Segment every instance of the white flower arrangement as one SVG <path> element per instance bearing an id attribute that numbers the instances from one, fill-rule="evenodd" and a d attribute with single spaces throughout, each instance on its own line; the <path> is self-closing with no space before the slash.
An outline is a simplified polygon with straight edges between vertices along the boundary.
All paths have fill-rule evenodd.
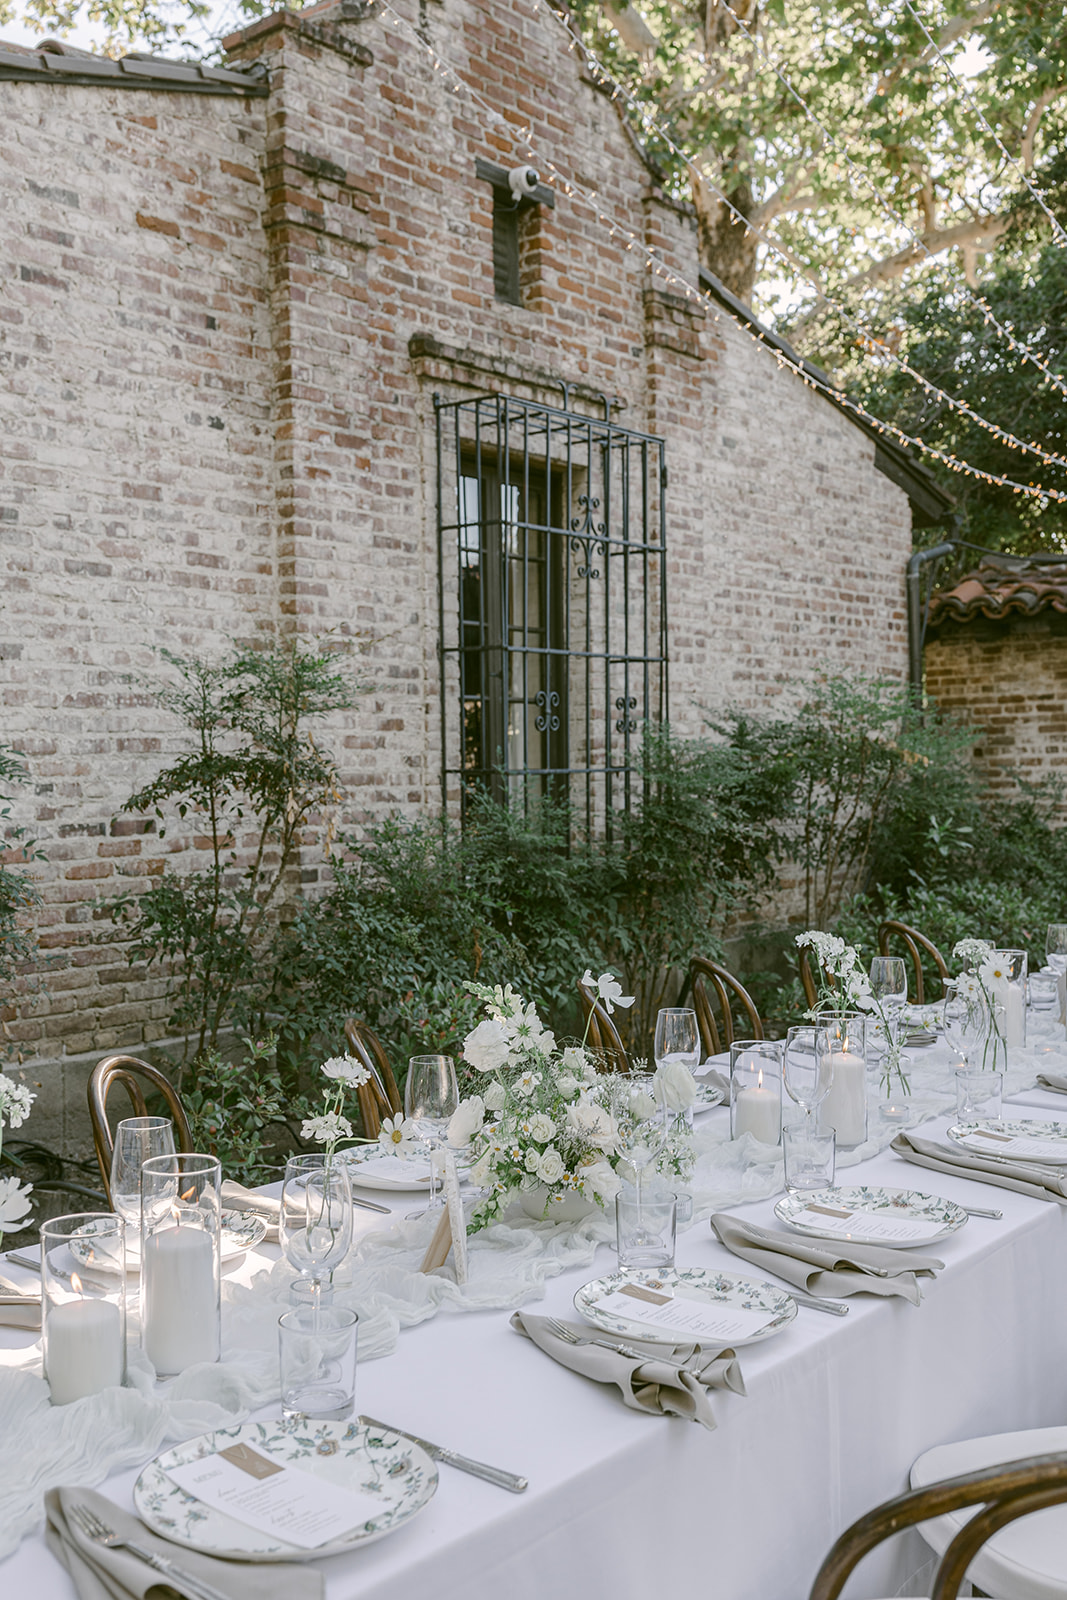
<path id="1" fill-rule="evenodd" d="M 13 1129 L 19 1128 L 26 1120 L 36 1096 L 26 1087 L 5 1074 L 0 1073 L 0 1147 L 5 1123 Z M 11 1225 L 22 1221 L 31 1210 L 32 1185 L 22 1184 L 16 1177 L 0 1178 L 0 1240 Z"/>
<path id="2" fill-rule="evenodd" d="M 838 1017 L 856 1011 L 868 1012 L 878 1018 L 887 1046 L 882 1062 L 881 1081 L 887 1095 L 892 1091 L 894 1075 L 903 1094 L 910 1094 L 910 1084 L 902 1065 L 902 1041 L 893 1022 L 873 993 L 869 977 L 863 969 L 858 950 L 837 936 L 813 930 L 795 936 L 797 947 L 811 950 L 815 955 L 814 974 L 818 987 L 817 1003 L 804 1014 L 812 1021 L 828 1014 Z"/>
<path id="3" fill-rule="evenodd" d="M 616 1126 L 609 1110 L 596 1099 L 597 1069 L 584 1043 L 559 1049 L 552 1033 L 543 1026 L 534 1005 L 527 1003 L 510 985 L 492 988 L 468 982 L 467 988 L 484 1002 L 489 1014 L 464 1040 L 463 1060 L 489 1079 L 480 1093 L 463 1100 L 448 1127 L 449 1144 L 458 1149 L 468 1149 L 472 1157 L 471 1182 L 488 1192 L 475 1208 L 469 1228 L 473 1232 L 491 1223 L 519 1193 L 544 1186 L 550 1191 L 545 1206 L 553 1199 L 575 1194 L 601 1206 L 615 1197 L 622 1183 L 615 1170 L 619 1159 Z M 588 971 L 582 981 L 594 989 L 608 1010 L 634 1003 L 610 972 L 595 980 Z M 688 1087 L 673 1075 L 661 1103 L 674 1110 L 674 1103 L 693 1104 L 697 1087 L 687 1072 Z M 679 1154 L 672 1144 L 672 1171 Z"/>
<path id="4" fill-rule="evenodd" d="M 347 1053 L 331 1058 L 322 1064 L 321 1070 L 329 1084 L 323 1091 L 323 1112 L 303 1121 L 300 1136 L 306 1140 L 313 1140 L 326 1146 L 327 1163 L 331 1158 L 340 1139 L 354 1137 L 351 1123 L 342 1113 L 346 1090 L 360 1087 L 370 1080 L 371 1074 L 365 1065 Z"/>
<path id="5" fill-rule="evenodd" d="M 1007 966 L 997 956 L 995 948 L 989 941 L 967 938 L 957 942 L 953 950 L 953 958 L 963 963 L 965 969 L 954 981 L 956 994 L 975 1008 L 981 1019 L 982 1045 L 982 1069 L 1003 1067 L 1006 1062 L 1007 1044 L 1003 1023 L 1003 1009 L 998 1010 L 999 997 L 997 990 L 999 984 L 1006 983 L 1010 976 Z"/>
<path id="6" fill-rule="evenodd" d="M 406 1160 L 417 1151 L 425 1148 L 417 1133 L 413 1119 L 409 1119 L 398 1113 L 394 1116 L 383 1120 L 380 1129 L 377 1142 L 386 1153 Z"/>

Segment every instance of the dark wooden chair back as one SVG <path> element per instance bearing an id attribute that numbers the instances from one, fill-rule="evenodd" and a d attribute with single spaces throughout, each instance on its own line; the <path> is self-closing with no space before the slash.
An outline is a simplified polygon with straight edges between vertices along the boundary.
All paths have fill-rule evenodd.
<path id="1" fill-rule="evenodd" d="M 762 1040 L 765 1036 L 763 1025 L 754 1002 L 745 987 L 724 966 L 705 958 L 693 957 L 687 973 L 705 1057 L 717 1054 L 731 1047 L 735 1037 L 734 1008 L 746 1014 L 747 1029 L 743 1037 Z M 716 1018 L 716 1007 L 722 1023 Z"/>
<path id="2" fill-rule="evenodd" d="M 95 1150 L 105 1192 L 111 1205 L 110 1177 L 114 1143 L 107 1117 L 107 1102 L 111 1089 L 117 1085 L 124 1089 L 129 1098 L 134 1116 L 149 1115 L 142 1083 L 161 1096 L 173 1123 L 176 1147 L 181 1152 L 192 1152 L 193 1146 L 188 1119 L 178 1093 L 161 1071 L 138 1058 L 125 1055 L 114 1055 L 101 1060 L 91 1072 L 87 1087 L 88 1106 Z"/>
<path id="3" fill-rule="evenodd" d="M 893 953 L 891 943 L 893 939 L 901 940 L 911 961 L 914 977 L 913 1002 L 920 1005 L 925 1004 L 925 988 L 921 953 L 925 952 L 937 969 L 941 987 L 937 1000 L 944 997 L 946 984 L 950 976 L 947 965 L 939 949 L 917 929 L 895 919 L 889 919 L 880 924 L 877 939 L 880 954 L 888 957 Z"/>
<path id="4" fill-rule="evenodd" d="M 367 1068 L 371 1075 L 370 1080 L 355 1090 L 366 1137 L 372 1140 L 378 1136 L 383 1119 L 402 1112 L 403 1105 L 389 1060 L 378 1037 L 368 1025 L 356 1018 L 348 1018 L 344 1025 L 344 1032 L 351 1054 Z"/>
<path id="5" fill-rule="evenodd" d="M 599 1071 L 630 1073 L 631 1066 L 627 1052 L 610 1016 L 597 995 L 580 980 L 577 985 L 582 1009 L 583 1024 L 587 1024 L 586 1043 L 595 1054 Z"/>
<path id="6" fill-rule="evenodd" d="M 942 1557 L 931 1592 L 931 1600 L 957 1600 L 960 1584 L 982 1545 L 1002 1527 L 1028 1514 L 1067 1501 L 1067 1453 L 1033 1457 L 966 1474 L 911 1491 L 879 1506 L 854 1523 L 837 1541 L 819 1569 L 808 1600 L 838 1600 L 853 1569 L 873 1548 L 898 1531 L 969 1506 L 983 1506 L 952 1540 Z"/>
<path id="7" fill-rule="evenodd" d="M 809 1009 L 814 1009 L 818 1002 L 818 990 L 811 964 L 809 953 L 807 947 L 798 947 L 797 954 L 797 963 L 800 978 Z"/>

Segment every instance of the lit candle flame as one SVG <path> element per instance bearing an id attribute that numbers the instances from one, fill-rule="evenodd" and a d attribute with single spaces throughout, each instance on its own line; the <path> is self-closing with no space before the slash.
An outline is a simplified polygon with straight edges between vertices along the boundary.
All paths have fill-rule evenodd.
<path id="1" fill-rule="evenodd" d="M 762 1067 L 758 1072 L 757 1089 L 758 1090 L 762 1089 Z"/>
<path id="2" fill-rule="evenodd" d="M 70 1280 L 73 1290 L 76 1294 L 81 1295 L 83 1291 L 82 1287 L 82 1283 L 79 1277 L 76 1273 L 72 1273 Z"/>

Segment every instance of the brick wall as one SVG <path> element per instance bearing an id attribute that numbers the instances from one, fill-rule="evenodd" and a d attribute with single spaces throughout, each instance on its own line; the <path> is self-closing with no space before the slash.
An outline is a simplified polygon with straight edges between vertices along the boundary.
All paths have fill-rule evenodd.
<path id="1" fill-rule="evenodd" d="M 161 844 L 117 811 L 175 748 L 175 733 L 125 675 L 151 669 L 153 643 L 196 652 L 285 631 L 368 639 L 373 692 L 330 728 L 350 797 L 346 819 L 436 805 L 439 772 L 436 496 L 432 393 L 449 398 L 488 389 L 559 405 L 561 379 L 576 384 L 574 408 L 599 415 L 598 392 L 620 397 L 622 425 L 665 435 L 669 457 L 668 569 L 673 722 L 697 732 L 705 709 L 789 698 L 789 676 L 826 663 L 903 674 L 907 657 L 901 580 L 911 541 L 907 498 L 873 467 L 874 444 L 714 307 L 686 302 L 565 192 L 524 224 L 523 307 L 493 299 L 491 187 L 474 176 L 477 157 L 509 167 L 527 159 L 511 125 L 530 124 L 535 144 L 599 195 L 602 206 L 697 281 L 693 217 L 659 192 L 605 95 L 586 82 L 553 22 L 521 0 L 426 0 L 422 25 L 503 118 L 492 123 L 438 79 L 427 60 L 378 22 L 345 23 L 331 7 L 263 19 L 231 45 L 234 63 L 263 62 L 270 71 L 270 98 L 236 102 L 150 91 L 0 83 L 0 361 L 0 520 L 6 586 L 0 620 L 6 736 L 29 756 L 35 792 L 28 814 L 48 852 L 43 942 L 54 960 L 49 997 L 12 1026 L 24 1049 L 43 1058 L 139 1044 L 164 1032 L 167 1010 L 157 977 L 127 966 L 123 949 L 104 935 L 111 899 L 196 856 L 188 830 Z"/>
<path id="2" fill-rule="evenodd" d="M 1067 618 L 1050 610 L 1033 617 L 1011 615 L 1001 621 L 977 617 L 965 623 L 944 622 L 930 636 L 925 652 L 926 688 L 940 706 L 977 726 L 981 731 L 973 752 L 973 761 L 986 778 L 990 792 L 1011 795 L 1019 792 L 1014 773 L 1033 783 L 1051 775 L 1067 781 Z"/>

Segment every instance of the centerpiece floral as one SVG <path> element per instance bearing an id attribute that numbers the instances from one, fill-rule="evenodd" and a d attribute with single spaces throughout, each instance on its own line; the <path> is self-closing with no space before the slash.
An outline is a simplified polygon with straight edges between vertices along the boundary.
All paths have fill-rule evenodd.
<path id="1" fill-rule="evenodd" d="M 36 1097 L 30 1090 L 7 1075 L 0 1073 L 0 1146 L 5 1122 L 13 1129 L 19 1128 L 29 1115 L 32 1102 Z M 0 1242 L 11 1224 L 21 1223 L 31 1209 L 31 1185 L 22 1184 L 16 1176 L 0 1178 Z"/>
<path id="2" fill-rule="evenodd" d="M 575 1195 L 602 1207 L 621 1189 L 620 1167 L 623 1163 L 616 1122 L 602 1092 L 606 1082 L 586 1044 L 588 1028 L 581 1044 L 559 1047 L 531 1004 L 509 985 L 492 987 L 470 983 L 466 987 L 484 1003 L 488 1014 L 464 1039 L 463 1058 L 485 1080 L 480 1092 L 464 1099 L 449 1123 L 449 1142 L 454 1148 L 468 1149 L 472 1159 L 470 1181 L 485 1192 L 469 1222 L 472 1233 L 488 1225 L 524 1192 L 545 1190 L 545 1215 L 553 1201 Z M 683 1067 L 687 1083 L 681 1083 L 676 1063 L 657 1074 L 655 1094 L 648 1097 L 647 1116 L 683 1111 L 696 1100 L 696 1085 Z M 678 1132 L 676 1115 L 672 1135 L 658 1155 L 659 1170 L 681 1172 L 691 1160 L 687 1139 Z M 632 1004 L 611 972 L 595 980 L 587 971 L 583 981 L 595 990 L 607 1011 Z M 634 1093 L 643 1093 L 635 1077 Z"/>
<path id="3" fill-rule="evenodd" d="M 818 989 L 816 1004 L 804 1014 L 813 1022 L 829 1014 L 838 1019 L 850 1012 L 863 1011 L 878 1018 L 886 1044 L 881 1067 L 881 1084 L 887 1094 L 892 1092 L 895 1078 L 903 1094 L 910 1094 L 910 1084 L 903 1068 L 903 1033 L 898 1019 L 890 1016 L 872 990 L 870 980 L 863 968 L 858 950 L 836 935 L 810 929 L 796 936 L 795 943 L 799 948 L 810 950 L 814 956 L 814 974 Z"/>
<path id="4" fill-rule="evenodd" d="M 955 995 L 967 1004 L 970 1012 L 969 1031 L 978 1037 L 982 1046 L 981 1068 L 992 1070 L 1005 1065 L 1007 1057 L 1007 1044 L 1001 993 L 1009 978 L 1008 969 L 990 942 L 973 937 L 956 942 L 953 952 L 954 959 L 963 963 L 964 970 L 954 981 Z"/>

